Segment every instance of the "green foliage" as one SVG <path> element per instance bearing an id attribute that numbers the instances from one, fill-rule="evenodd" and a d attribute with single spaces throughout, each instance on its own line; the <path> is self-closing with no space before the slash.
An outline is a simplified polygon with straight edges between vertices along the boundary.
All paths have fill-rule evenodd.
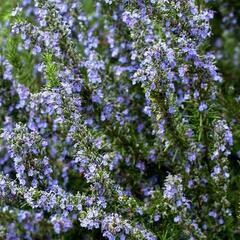
<path id="1" fill-rule="evenodd" d="M 45 69 L 44 69 L 47 81 L 46 86 L 51 89 L 52 88 L 56 87 L 60 85 L 60 83 L 58 79 L 57 72 L 57 67 L 53 60 L 53 55 L 50 53 L 46 53 L 43 55 L 43 59 L 45 64 Z"/>
<path id="2" fill-rule="evenodd" d="M 40 81 L 37 76 L 34 72 L 33 68 L 35 63 L 36 63 L 36 59 L 29 52 L 25 50 L 21 50 L 19 53 L 18 47 L 20 40 L 20 39 L 16 37 L 16 38 L 9 37 L 7 40 L 4 54 L 7 58 L 14 68 L 14 75 L 17 80 L 21 83 L 22 83 L 26 86 L 33 92 L 39 91 L 39 90 L 41 86 Z"/>

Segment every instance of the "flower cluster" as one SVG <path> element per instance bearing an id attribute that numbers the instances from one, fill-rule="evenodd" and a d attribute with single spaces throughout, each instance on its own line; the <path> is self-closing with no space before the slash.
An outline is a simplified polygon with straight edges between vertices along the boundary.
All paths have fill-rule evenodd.
<path id="1" fill-rule="evenodd" d="M 149 240 L 166 239 L 237 239 L 236 192 L 236 171 L 232 165 L 232 149 L 238 147 L 234 140 L 240 130 L 235 126 L 238 116 L 233 119 L 225 108 L 224 93 L 220 84 L 224 85 L 226 76 L 218 72 L 216 60 L 223 59 L 210 50 L 208 44 L 213 38 L 210 22 L 216 19 L 213 12 L 204 8 L 207 4 L 215 9 L 218 5 L 210 1 L 180 0 L 85 1 L 69 0 L 22 0 L 12 13 L 8 24 L 0 17 L 0 23 L 6 31 L 8 40 L 3 42 L 4 49 L 0 57 L 0 197 L 0 238 L 7 239 L 110 239 L 145 239 Z M 227 24 L 231 21 L 232 27 L 229 31 L 234 33 L 237 19 L 230 13 L 222 20 Z"/>

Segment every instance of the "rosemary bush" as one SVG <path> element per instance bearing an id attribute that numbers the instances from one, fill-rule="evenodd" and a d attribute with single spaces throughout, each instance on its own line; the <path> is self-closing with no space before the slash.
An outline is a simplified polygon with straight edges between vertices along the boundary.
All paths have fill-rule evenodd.
<path id="1" fill-rule="evenodd" d="M 0 144 L 0 239 L 107 239 L 111 240 L 138 239 L 154 240 L 191 239 L 240 239 L 239 231 L 240 131 L 239 125 L 240 79 L 240 58 L 239 30 L 240 6 L 239 1 L 155 0 L 95 0 L 11 0 L 0 5 Z"/>

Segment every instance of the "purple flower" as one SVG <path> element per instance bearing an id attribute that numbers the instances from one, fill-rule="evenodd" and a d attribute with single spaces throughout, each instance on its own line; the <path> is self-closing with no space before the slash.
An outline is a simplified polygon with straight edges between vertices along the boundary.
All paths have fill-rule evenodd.
<path id="1" fill-rule="evenodd" d="M 205 102 L 201 102 L 199 106 L 199 111 L 202 112 L 208 108 L 207 104 Z"/>

